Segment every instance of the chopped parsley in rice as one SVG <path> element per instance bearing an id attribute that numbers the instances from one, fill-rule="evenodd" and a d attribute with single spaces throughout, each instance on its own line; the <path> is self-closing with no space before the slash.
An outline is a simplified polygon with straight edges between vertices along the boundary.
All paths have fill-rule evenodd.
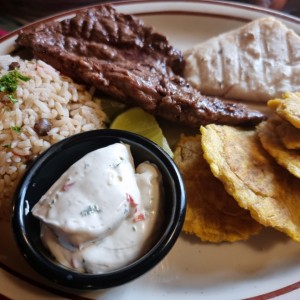
<path id="1" fill-rule="evenodd" d="M 39 60 L 25 61 L 18 57 L 13 57 L 9 55 L 1 55 L 0 60 L 0 191 L 0 219 L 8 220 L 10 214 L 11 202 L 16 186 L 27 167 L 36 157 L 55 143 L 65 138 L 81 132 L 97 129 L 105 128 L 106 116 L 99 105 L 93 101 L 93 94 L 82 85 L 74 83 L 69 77 L 63 76 L 51 66 Z"/>

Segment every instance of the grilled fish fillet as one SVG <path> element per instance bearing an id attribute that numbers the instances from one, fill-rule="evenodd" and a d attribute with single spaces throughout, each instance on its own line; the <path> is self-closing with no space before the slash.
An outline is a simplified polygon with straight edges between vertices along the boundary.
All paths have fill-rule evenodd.
<path id="1" fill-rule="evenodd" d="M 280 97 L 285 91 L 300 91 L 300 38 L 295 32 L 288 28 L 278 20 L 272 17 L 268 17 L 255 20 L 235 30 L 220 35 L 197 45 L 185 52 L 186 66 L 184 72 L 186 78 L 189 83 L 203 93 L 208 95 L 221 96 L 227 98 L 263 102 L 275 97 Z"/>

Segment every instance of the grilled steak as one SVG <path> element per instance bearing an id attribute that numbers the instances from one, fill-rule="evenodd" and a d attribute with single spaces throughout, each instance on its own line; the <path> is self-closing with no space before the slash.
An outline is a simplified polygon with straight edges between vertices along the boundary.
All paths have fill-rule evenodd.
<path id="1" fill-rule="evenodd" d="M 256 124 L 264 118 L 263 114 L 257 111 L 251 111 L 244 105 L 233 103 L 226 103 L 216 98 L 204 96 L 188 84 L 182 76 L 184 66 L 184 62 L 181 52 L 173 48 L 164 36 L 153 31 L 152 27 L 147 27 L 141 20 L 130 15 L 117 13 L 115 9 L 109 5 L 102 5 L 96 9 L 84 10 L 71 19 L 38 25 L 23 30 L 17 39 L 17 44 L 32 48 L 35 57 L 43 60 L 62 72 L 76 80 L 91 84 L 101 91 L 121 101 L 131 105 L 137 105 L 151 113 L 172 121 L 176 121 L 194 127 L 212 122 L 222 124 Z"/>

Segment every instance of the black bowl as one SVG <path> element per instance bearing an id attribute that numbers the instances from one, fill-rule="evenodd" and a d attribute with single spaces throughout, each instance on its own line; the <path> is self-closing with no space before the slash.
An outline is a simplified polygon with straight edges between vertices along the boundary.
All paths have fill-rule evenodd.
<path id="1" fill-rule="evenodd" d="M 48 279 L 63 286 L 80 289 L 99 289 L 112 287 L 126 283 L 144 274 L 162 260 L 171 249 L 178 237 L 184 221 L 186 205 L 184 186 L 180 173 L 172 159 L 159 147 L 148 139 L 126 131 L 105 129 L 87 132 L 75 135 L 52 146 L 37 159 L 26 172 L 15 193 L 12 223 L 15 238 L 22 254 L 33 268 Z M 29 211 L 41 197 L 60 176 L 67 169 L 74 163 L 89 152 L 117 142 L 122 142 L 130 145 L 135 164 L 147 160 L 157 165 L 162 175 L 164 191 L 164 209 L 163 221 L 160 234 L 150 250 L 143 256 L 126 267 L 103 274 L 95 274 L 79 273 L 66 268 L 55 261 L 40 239 L 40 221 Z"/>

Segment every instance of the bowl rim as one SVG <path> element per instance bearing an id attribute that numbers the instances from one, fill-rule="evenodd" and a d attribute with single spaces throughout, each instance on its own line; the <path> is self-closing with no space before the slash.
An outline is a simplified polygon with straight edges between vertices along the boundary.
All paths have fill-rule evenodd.
<path id="1" fill-rule="evenodd" d="M 11 222 L 15 240 L 22 255 L 29 264 L 41 275 L 60 285 L 77 289 L 99 289 L 108 288 L 124 284 L 137 278 L 150 270 L 164 258 L 174 245 L 182 229 L 186 211 L 186 198 L 184 184 L 180 171 L 171 157 L 160 147 L 150 140 L 140 135 L 123 130 L 115 129 L 98 129 L 90 131 L 76 134 L 61 141 L 53 145 L 39 156 L 26 171 L 19 183 L 13 198 L 13 206 Z M 162 164 L 169 175 L 167 180 L 173 180 L 172 184 L 174 191 L 174 198 L 175 207 L 173 205 L 171 221 L 167 226 L 165 231 L 147 253 L 127 266 L 110 272 L 100 274 L 80 273 L 66 268 L 61 265 L 53 263 L 41 252 L 32 246 L 29 238 L 30 234 L 26 231 L 24 221 L 26 215 L 29 211 L 26 205 L 26 195 L 28 183 L 34 178 L 35 173 L 50 159 L 54 157 L 57 153 L 65 148 L 72 148 L 77 142 L 83 143 L 87 140 L 91 140 L 95 137 L 100 140 L 102 137 L 107 138 L 113 138 L 122 142 L 129 143 L 131 147 L 134 144 L 152 153 Z M 88 150 L 84 155 L 93 150 Z"/>

